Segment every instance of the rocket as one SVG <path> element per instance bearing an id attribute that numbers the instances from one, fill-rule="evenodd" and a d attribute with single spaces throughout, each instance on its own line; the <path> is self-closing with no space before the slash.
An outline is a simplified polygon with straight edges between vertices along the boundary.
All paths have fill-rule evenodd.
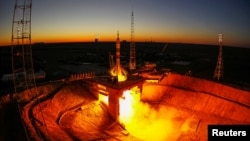
<path id="1" fill-rule="evenodd" d="M 114 67 L 109 70 L 111 71 L 109 71 L 111 75 L 111 76 L 116 77 L 117 77 L 118 82 L 125 81 L 127 78 L 127 73 L 125 69 L 121 66 L 120 61 L 120 42 L 119 35 L 119 31 L 117 32 L 116 47 L 116 63 Z"/>

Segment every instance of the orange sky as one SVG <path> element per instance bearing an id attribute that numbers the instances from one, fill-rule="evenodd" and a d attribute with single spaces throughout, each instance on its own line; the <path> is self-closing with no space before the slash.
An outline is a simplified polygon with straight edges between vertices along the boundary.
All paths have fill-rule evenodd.
<path id="1" fill-rule="evenodd" d="M 218 35 L 191 36 L 187 34 L 181 34 L 163 35 L 165 34 L 159 35 L 155 35 L 147 33 L 141 34 L 136 32 L 135 37 L 135 41 L 138 42 L 151 42 L 151 41 L 156 42 L 160 42 L 181 43 L 188 43 L 205 44 L 209 44 L 214 45 L 218 44 Z M 60 34 L 51 34 L 47 35 L 39 34 L 32 34 L 32 43 L 42 42 L 46 43 L 61 42 L 93 42 L 97 35 L 97 34 L 88 34 L 84 35 L 70 34 L 65 34 L 67 33 L 62 34 L 58 33 Z M 98 33 L 99 39 L 100 42 L 105 41 L 115 41 L 116 39 L 116 31 L 111 32 L 113 33 L 99 34 Z M 224 45 L 229 45 L 236 46 L 240 45 L 241 46 L 247 46 L 236 39 L 231 39 L 229 40 L 226 38 L 223 39 Z M 10 45 L 11 44 L 11 40 L 9 37 L 11 36 L 6 36 L 0 40 L 0 46 Z M 130 40 L 130 35 L 131 34 L 127 33 L 125 35 L 120 32 L 120 40 L 125 40 L 129 42 Z"/>
<path id="2" fill-rule="evenodd" d="M 31 27 L 32 31 L 32 43 L 41 42 L 49 43 L 52 42 L 80 42 L 93 41 L 98 34 L 100 41 L 115 41 L 117 29 L 119 31 L 121 40 L 125 40 L 130 41 L 131 13 L 133 8 L 134 13 L 135 41 L 173 42 L 180 43 L 211 44 L 218 44 L 218 34 L 223 33 L 223 44 L 228 45 L 250 47 L 250 25 L 249 10 L 250 2 L 242 0 L 236 1 L 232 0 L 206 1 L 192 0 L 179 2 L 179 1 L 158 0 L 154 1 L 150 0 L 145 0 L 143 4 L 139 1 L 125 1 L 121 1 L 111 0 L 103 2 L 98 0 L 84 1 L 78 1 L 74 0 L 70 1 L 62 0 L 59 3 L 55 1 L 44 0 L 42 1 L 33 1 L 32 6 L 32 23 Z M 0 1 L 0 8 L 3 12 L 0 12 L 0 46 L 11 44 L 11 27 L 15 1 Z"/>

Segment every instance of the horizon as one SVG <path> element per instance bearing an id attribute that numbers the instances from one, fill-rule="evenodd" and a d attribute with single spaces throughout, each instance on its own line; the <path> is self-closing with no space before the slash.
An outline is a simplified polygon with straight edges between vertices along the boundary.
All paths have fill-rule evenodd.
<path id="1" fill-rule="evenodd" d="M 138 44 L 144 43 L 148 43 L 163 44 L 167 44 L 165 43 L 172 44 L 179 44 L 188 45 L 205 46 L 218 46 L 219 48 L 219 44 L 214 44 L 198 43 L 191 43 L 175 42 L 165 42 L 149 41 L 135 41 L 135 43 L 140 43 Z M 32 45 L 47 44 L 47 45 L 56 44 L 78 44 L 91 43 L 96 44 L 96 43 L 95 41 L 83 41 L 79 42 L 35 42 L 30 44 Z M 249 48 L 250 50 L 250 47 L 240 46 L 224 45 L 223 46 L 223 47 L 227 47 L 240 48 Z M 98 41 L 97 43 L 111 43 L 115 43 L 117 41 Z M 124 43 L 130 43 L 130 41 L 125 40 L 121 40 L 121 44 Z M 3 48 L 6 47 L 10 47 L 13 45 L 0 45 L 0 49 L 2 46 Z"/>

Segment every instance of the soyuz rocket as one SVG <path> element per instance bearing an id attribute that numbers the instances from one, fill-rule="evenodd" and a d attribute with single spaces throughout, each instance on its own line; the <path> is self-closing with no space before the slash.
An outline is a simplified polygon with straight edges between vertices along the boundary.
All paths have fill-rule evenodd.
<path id="1" fill-rule="evenodd" d="M 117 81 L 119 82 L 124 81 L 127 79 L 127 71 L 124 69 L 123 68 L 120 63 L 120 42 L 119 35 L 119 31 L 117 32 L 116 47 L 116 63 L 114 67 L 112 68 L 111 68 L 110 72 L 111 76 L 116 77 L 117 77 Z"/>

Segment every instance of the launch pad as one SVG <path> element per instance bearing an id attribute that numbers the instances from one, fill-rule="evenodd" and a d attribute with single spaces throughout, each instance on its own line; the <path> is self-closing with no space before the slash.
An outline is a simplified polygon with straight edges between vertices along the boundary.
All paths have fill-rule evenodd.
<path id="1" fill-rule="evenodd" d="M 32 140 L 41 140 L 39 133 L 43 135 L 45 139 L 52 140 L 72 140 L 76 139 L 81 140 L 110 140 L 114 139 L 125 140 L 154 140 L 156 137 L 171 140 L 179 140 L 188 138 L 190 140 L 206 140 L 207 136 L 207 125 L 212 123 L 229 124 L 249 124 L 249 92 L 218 84 L 214 82 L 199 79 L 188 76 L 184 76 L 170 73 L 160 83 L 148 82 L 142 78 L 134 76 L 128 76 L 126 81 L 120 82 L 112 82 L 111 78 L 97 77 L 92 79 L 64 82 L 60 85 L 55 82 L 38 87 L 39 91 L 48 92 L 53 95 L 45 97 L 41 94 L 39 101 L 31 100 L 22 110 L 22 118 L 29 132 L 28 133 Z M 120 122 L 120 117 L 125 116 L 128 121 L 123 122 L 129 135 L 122 134 L 117 126 L 111 126 L 115 123 Z M 131 107 L 131 101 L 135 100 L 128 96 L 135 96 L 140 96 L 140 101 L 136 103 Z M 47 130 L 45 130 L 45 126 L 40 126 L 45 118 Z M 28 96 L 25 92 L 18 95 L 24 98 Z M 131 114 L 123 114 L 130 112 L 127 108 L 133 108 Z M 42 109 L 44 116 L 40 115 Z M 135 94 L 135 89 L 138 93 Z M 120 109 L 121 107 L 126 109 Z M 102 105 L 107 104 L 107 106 Z"/>
<path id="2" fill-rule="evenodd" d="M 95 89 L 94 94 L 98 99 L 107 104 L 109 112 L 114 119 L 117 120 L 119 116 L 119 107 L 120 107 L 119 103 L 119 99 L 122 98 L 123 98 L 123 94 L 126 90 L 130 90 L 134 88 L 136 88 L 140 91 L 138 92 L 141 93 L 143 88 L 142 86 L 145 80 L 145 78 L 136 76 L 128 76 L 126 81 L 118 82 L 110 79 L 100 78 L 96 78 L 94 81 L 94 86 L 96 90 Z M 102 99 L 102 97 L 106 97 L 106 98 Z M 105 101 L 104 99 L 105 99 L 107 100 Z"/>

